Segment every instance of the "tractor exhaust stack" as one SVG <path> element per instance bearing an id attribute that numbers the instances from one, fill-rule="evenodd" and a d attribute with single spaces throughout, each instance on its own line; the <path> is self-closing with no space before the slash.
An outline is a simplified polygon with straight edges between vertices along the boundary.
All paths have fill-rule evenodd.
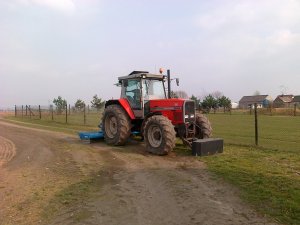
<path id="1" fill-rule="evenodd" d="M 167 76 L 168 86 L 168 97 L 170 100 L 171 96 L 171 80 L 170 75 L 170 71 L 168 68 L 167 72 Z"/>

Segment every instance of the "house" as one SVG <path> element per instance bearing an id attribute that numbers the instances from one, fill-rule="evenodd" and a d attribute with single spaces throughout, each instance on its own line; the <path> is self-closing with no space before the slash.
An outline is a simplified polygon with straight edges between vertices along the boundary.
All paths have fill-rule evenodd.
<path id="1" fill-rule="evenodd" d="M 254 107 L 254 104 L 257 103 L 257 107 L 260 108 L 265 108 L 269 106 L 272 102 L 272 100 L 271 96 L 267 95 L 255 95 L 253 96 L 244 96 L 240 99 L 239 104 L 239 108 L 244 109 L 251 108 L 249 107 Z"/>
<path id="2" fill-rule="evenodd" d="M 292 103 L 294 105 L 295 104 L 300 105 L 300 95 L 296 95 L 298 96 L 294 96 Z"/>
<path id="3" fill-rule="evenodd" d="M 293 95 L 278 95 L 276 99 L 273 102 L 273 107 L 276 108 L 288 108 L 292 106 L 292 102 L 294 97 Z"/>

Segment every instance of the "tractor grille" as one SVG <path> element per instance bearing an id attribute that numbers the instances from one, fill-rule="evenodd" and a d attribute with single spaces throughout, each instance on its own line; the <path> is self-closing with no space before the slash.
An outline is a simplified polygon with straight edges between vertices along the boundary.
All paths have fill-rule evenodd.
<path id="1" fill-rule="evenodd" d="M 187 122 L 195 122 L 196 117 L 195 114 L 195 102 L 193 101 L 186 100 L 184 104 L 184 121 Z"/>

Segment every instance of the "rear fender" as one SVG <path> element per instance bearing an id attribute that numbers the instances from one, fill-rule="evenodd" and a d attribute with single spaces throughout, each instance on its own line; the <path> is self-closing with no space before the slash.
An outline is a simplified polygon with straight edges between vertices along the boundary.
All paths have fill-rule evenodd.
<path id="1" fill-rule="evenodd" d="M 122 99 L 112 100 L 110 100 L 106 101 L 105 108 L 110 105 L 117 104 L 121 106 L 122 106 L 122 107 L 131 119 L 135 119 L 135 116 L 127 99 L 123 98 Z"/>

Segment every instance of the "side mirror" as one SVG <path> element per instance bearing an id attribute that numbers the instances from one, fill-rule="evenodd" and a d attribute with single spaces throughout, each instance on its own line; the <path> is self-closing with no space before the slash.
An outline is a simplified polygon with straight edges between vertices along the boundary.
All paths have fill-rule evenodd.
<path id="1" fill-rule="evenodd" d="M 176 78 L 176 83 L 178 87 L 179 85 L 179 78 Z"/>
<path id="2" fill-rule="evenodd" d="M 124 87 L 128 87 L 128 80 L 123 80 L 123 83 Z"/>

